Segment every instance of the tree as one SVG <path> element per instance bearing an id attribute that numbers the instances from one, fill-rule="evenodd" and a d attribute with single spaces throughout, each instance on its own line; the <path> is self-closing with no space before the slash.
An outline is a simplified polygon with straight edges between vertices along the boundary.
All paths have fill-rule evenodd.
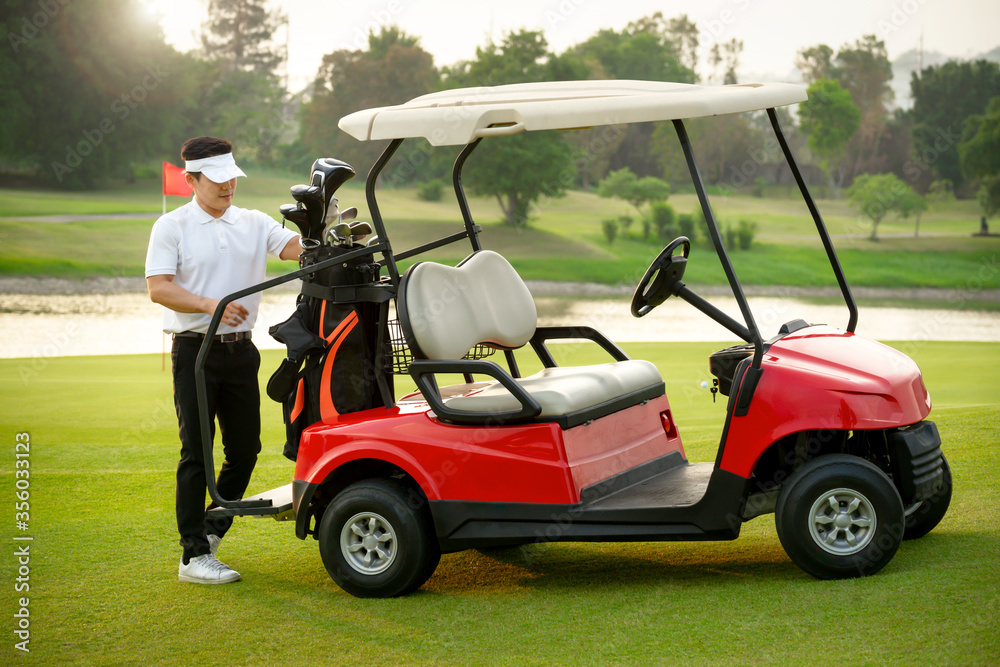
<path id="1" fill-rule="evenodd" d="M 34 176 L 48 186 L 76 189 L 91 188 L 108 179 L 132 177 L 134 165 L 148 160 L 175 155 L 192 122 L 198 63 L 165 44 L 162 32 L 142 6 L 134 0 L 110 0 L 100 3 L 56 3 L 41 5 L 33 0 L 6 0 L 0 24 L 7 43 L 0 53 L 0 75 L 5 87 L 0 99 L 0 166 Z"/>
<path id="2" fill-rule="evenodd" d="M 835 61 L 837 78 L 841 84 L 851 95 L 863 118 L 869 116 L 880 118 L 885 115 L 889 104 L 893 98 L 893 92 L 889 84 L 892 78 L 892 68 L 887 53 L 884 42 L 876 39 L 875 35 L 865 35 L 852 46 L 844 45 L 837 54 Z"/>
<path id="3" fill-rule="evenodd" d="M 804 80 L 808 83 L 813 83 L 822 79 L 836 79 L 836 74 L 833 63 L 834 50 L 825 44 L 821 44 L 816 46 L 803 49 L 799 51 L 795 60 L 795 65 L 802 73 Z"/>
<path id="4" fill-rule="evenodd" d="M 598 195 L 605 198 L 619 198 L 631 204 L 641 216 L 643 213 L 642 208 L 645 204 L 656 201 L 664 201 L 668 199 L 670 192 L 670 185 L 661 179 L 654 177 L 646 177 L 639 179 L 630 169 L 626 167 L 612 172 L 598 185 Z"/>
<path id="5" fill-rule="evenodd" d="M 902 217 L 905 210 L 908 214 L 921 205 L 915 202 L 917 196 L 909 186 L 894 174 L 885 173 L 876 175 L 862 174 L 856 178 L 848 191 L 849 203 L 858 209 L 860 213 L 872 222 L 871 240 L 878 241 L 877 231 L 878 226 L 887 213 L 894 210 Z"/>
<path id="6" fill-rule="evenodd" d="M 314 81 L 311 101 L 303 106 L 301 113 L 300 141 L 306 152 L 303 161 L 303 170 L 317 157 L 330 156 L 346 160 L 362 173 L 375 161 L 385 145 L 380 142 L 359 142 L 339 130 L 336 122 L 342 117 L 360 109 L 399 104 L 434 90 L 440 85 L 440 76 L 433 63 L 433 57 L 419 46 L 419 41 L 393 26 L 381 28 L 380 33 L 369 32 L 368 50 L 339 50 L 325 55 Z M 411 142 L 412 154 L 395 168 L 406 172 L 382 175 L 396 182 L 407 181 L 418 169 L 427 169 L 428 151 L 422 144 Z"/>
<path id="7" fill-rule="evenodd" d="M 557 132 L 532 132 L 486 140 L 478 147 L 466 166 L 463 177 L 464 184 L 475 194 L 495 197 L 508 224 L 517 227 L 527 227 L 531 206 L 543 197 L 561 197 L 577 177 L 572 162 L 572 149 Z"/>
<path id="8" fill-rule="evenodd" d="M 899 217 L 903 219 L 908 219 L 911 214 L 915 217 L 914 237 L 918 237 L 920 220 L 922 213 L 928 209 L 928 203 L 925 197 L 919 194 L 910 188 L 899 197 L 897 208 Z"/>
<path id="9" fill-rule="evenodd" d="M 674 46 L 681 64 L 695 74 L 695 82 L 697 79 L 697 70 L 698 58 L 697 51 L 699 44 L 698 29 L 696 24 L 684 14 L 680 16 L 670 19 L 667 28 L 667 35 Z"/>
<path id="10" fill-rule="evenodd" d="M 721 68 L 723 72 L 721 79 L 724 85 L 731 85 L 737 83 L 736 69 L 739 63 L 739 57 L 743 49 L 743 42 L 734 38 L 726 42 L 713 44 L 709 56 L 713 74 L 712 79 L 716 78 L 718 72 Z"/>
<path id="11" fill-rule="evenodd" d="M 970 178 L 980 179 L 980 188 L 978 197 L 985 216 L 990 217 L 1000 211 L 1000 95 L 991 99 L 984 115 L 975 115 L 968 118 L 958 149 L 964 173 Z"/>
<path id="12" fill-rule="evenodd" d="M 962 129 L 970 116 L 982 114 L 991 98 L 1000 94 L 1000 64 L 981 60 L 974 62 L 949 61 L 940 66 L 924 68 L 920 73 L 914 73 L 910 83 L 914 106 L 910 113 L 913 120 L 914 159 L 911 168 L 914 172 L 932 170 L 938 179 L 950 180 L 958 192 L 964 179 L 959 150 L 954 149 L 962 137 Z"/>
<path id="13" fill-rule="evenodd" d="M 249 71 L 271 75 L 283 58 L 269 47 L 278 27 L 286 22 L 287 18 L 278 11 L 266 10 L 264 0 L 210 0 L 208 5 L 209 21 L 201 36 L 202 49 L 208 59 L 222 62 L 230 72 L 238 70 Z"/>
<path id="14" fill-rule="evenodd" d="M 839 196 L 839 190 L 844 178 L 843 170 L 840 165 L 846 146 L 858 128 L 860 121 L 860 114 L 850 95 L 836 80 L 821 79 L 809 85 L 808 92 L 809 99 L 800 106 L 800 130 L 808 136 L 808 146 L 820 159 L 820 166 L 827 175 L 830 190 L 834 197 Z"/>
<path id="15" fill-rule="evenodd" d="M 795 63 L 802 69 L 805 78 L 813 83 L 824 79 L 835 80 L 848 92 L 859 113 L 858 127 L 844 149 L 843 159 L 838 170 L 844 180 L 849 180 L 859 173 L 887 171 L 889 166 L 886 151 L 899 144 L 899 136 L 894 136 L 888 122 L 888 107 L 893 95 L 891 87 L 892 69 L 884 44 L 873 35 L 866 35 L 852 44 L 844 44 L 836 55 L 826 44 L 801 50 Z"/>
<path id="16" fill-rule="evenodd" d="M 687 64 L 696 62 L 697 28 L 684 16 L 669 22 L 658 12 L 629 23 L 623 31 L 602 30 L 571 50 L 590 69 L 582 78 L 634 79 L 694 83 L 696 79 L 694 69 Z M 599 181 L 609 170 L 628 167 L 637 174 L 645 176 L 660 175 L 659 157 L 652 149 L 652 136 L 658 124 L 629 124 L 617 137 L 616 146 L 608 151 L 609 159 L 600 165 L 605 170 L 587 175 Z"/>
<path id="17" fill-rule="evenodd" d="M 472 193 L 495 197 L 508 224 L 519 228 L 527 225 L 531 206 L 543 197 L 559 197 L 575 182 L 577 174 L 573 164 L 574 151 L 558 132 L 532 132 L 486 140 L 476 150 L 464 171 L 464 183 Z M 540 32 L 523 30 L 507 34 L 500 44 L 491 44 L 477 49 L 476 59 L 446 71 L 447 87 L 489 86 L 534 81 L 583 78 L 585 66 L 573 53 L 559 57 L 549 53 L 546 40 Z"/>
<path id="18" fill-rule="evenodd" d="M 286 92 L 276 70 L 283 59 L 273 42 L 275 34 L 288 20 L 280 11 L 270 11 L 265 8 L 266 0 L 209 0 L 209 21 L 201 36 L 202 51 L 212 66 L 199 106 L 202 111 L 201 123 L 212 133 L 233 140 L 242 156 L 270 163 L 273 150 L 291 119 L 284 114 Z"/>

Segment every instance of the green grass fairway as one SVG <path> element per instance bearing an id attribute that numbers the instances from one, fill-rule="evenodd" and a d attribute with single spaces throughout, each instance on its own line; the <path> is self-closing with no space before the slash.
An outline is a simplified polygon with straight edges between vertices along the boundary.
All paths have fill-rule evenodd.
<path id="1" fill-rule="evenodd" d="M 249 518 L 238 519 L 219 555 L 244 576 L 239 584 L 217 586 L 180 585 L 175 571 L 180 554 L 174 523 L 174 472 L 179 451 L 169 377 L 158 355 L 0 360 L 3 497 L 9 513 L 0 538 L 7 541 L 1 568 L 6 644 L 0 650 L 2 664 L 15 664 L 18 598 L 29 597 L 31 653 L 22 664 L 152 665 L 157 664 L 254 665 L 289 664 L 586 665 L 707 664 L 998 664 L 1000 658 L 1000 549 L 997 430 L 1000 423 L 1000 352 L 996 344 L 923 342 L 898 345 L 922 366 L 956 484 L 951 509 L 939 527 L 923 539 L 906 543 L 881 574 L 861 580 L 821 582 L 803 573 L 784 555 L 769 514 L 745 525 L 742 536 L 733 542 L 589 544 L 534 544 L 520 549 L 446 554 L 429 582 L 409 598 L 361 601 L 341 591 L 324 572 L 315 541 L 295 539 L 292 524 Z M 654 361 L 661 370 L 691 461 L 714 460 L 724 411 L 699 384 L 708 377 L 706 356 L 717 344 L 628 344 L 629 354 Z M 264 398 L 264 448 L 250 492 L 289 483 L 293 466 L 280 456 L 283 429 L 278 406 Z M 30 436 L 30 530 L 15 527 L 15 443 L 19 432 Z M 14 592 L 19 569 L 13 537 L 30 535 L 29 592 Z M 589 349 L 560 348 L 569 362 L 592 359 Z M 264 352 L 263 379 L 277 366 L 280 353 Z"/>
<path id="2" fill-rule="evenodd" d="M 1000 288 L 999 238 L 974 238 L 969 234 L 977 228 L 974 201 L 935 203 L 921 222 L 922 237 L 912 238 L 912 222 L 888 220 L 882 224 L 883 240 L 875 244 L 864 237 L 868 230 L 842 199 L 819 203 L 852 287 L 938 287 L 967 293 Z M 628 236 L 622 235 L 609 247 L 601 231 L 602 220 L 636 212 L 620 200 L 603 199 L 594 194 L 574 191 L 564 197 L 540 202 L 527 229 L 514 229 L 500 222 L 501 214 L 494 199 L 472 198 L 470 203 L 475 220 L 484 226 L 482 244 L 507 256 L 524 279 L 571 281 L 634 285 L 666 241 L 642 238 L 642 221 L 635 220 Z M 53 275 L 61 277 L 141 276 L 152 220 L 102 220 L 67 223 L 40 223 L 0 219 L 0 275 Z M 724 229 L 744 219 L 757 223 L 760 231 L 750 252 L 730 248 L 731 258 L 744 285 L 837 286 L 804 203 L 793 198 L 715 197 L 711 200 Z M 379 190 L 380 208 L 396 253 L 461 230 L 460 213 L 449 190 L 441 202 L 420 201 L 413 189 Z M 144 212 L 159 210 L 160 198 L 144 184 L 118 190 L 80 194 L 25 192 L 0 189 L 0 217 L 33 214 Z M 289 201 L 288 186 L 296 177 L 265 173 L 242 184 L 236 200 L 240 206 L 259 209 L 276 216 L 279 204 Z M 695 243 L 685 278 L 692 285 L 723 285 L 727 281 L 713 249 L 703 238 Z M 360 219 L 371 219 L 359 178 L 338 191 L 341 206 L 358 205 Z M 470 252 L 469 243 L 457 243 L 420 257 L 456 263 Z M 698 204 L 693 194 L 677 194 L 669 199 L 678 212 L 693 212 Z M 291 271 L 292 264 L 272 261 L 271 272 Z M 183 203 L 182 198 L 172 197 L 170 209 Z"/>

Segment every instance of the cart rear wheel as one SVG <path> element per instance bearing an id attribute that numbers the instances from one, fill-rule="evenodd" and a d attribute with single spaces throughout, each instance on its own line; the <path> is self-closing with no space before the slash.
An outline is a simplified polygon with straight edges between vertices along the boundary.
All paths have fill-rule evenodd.
<path id="1" fill-rule="evenodd" d="M 433 573 L 441 555 L 425 507 L 413 508 L 408 501 L 408 492 L 404 485 L 392 479 L 372 479 L 356 483 L 343 490 L 328 506 L 319 524 L 318 535 L 321 557 L 330 577 L 346 591 L 358 597 L 393 597 L 407 594 L 419 588 Z"/>
<path id="2" fill-rule="evenodd" d="M 798 469 L 781 488 L 776 507 L 776 527 L 780 541 L 791 559 L 805 571 L 821 579 L 837 579 L 871 575 L 877 572 L 889 562 L 899 547 L 904 531 L 904 516 L 902 502 L 892 482 L 885 473 L 868 461 L 853 456 L 836 454 L 817 458 Z"/>
<path id="3" fill-rule="evenodd" d="M 941 488 L 933 496 L 906 510 L 906 525 L 903 536 L 903 540 L 917 539 L 925 535 L 937 526 L 948 510 L 952 493 L 952 476 L 947 462 L 942 455 L 942 470 L 943 476 Z"/>

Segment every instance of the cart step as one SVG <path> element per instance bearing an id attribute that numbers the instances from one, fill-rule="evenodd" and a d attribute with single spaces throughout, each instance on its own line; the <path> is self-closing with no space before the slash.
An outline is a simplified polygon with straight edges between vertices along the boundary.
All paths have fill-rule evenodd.
<path id="1" fill-rule="evenodd" d="M 714 469 L 713 463 L 693 463 L 675 467 L 588 504 L 586 509 L 629 509 L 645 507 L 654 508 L 679 507 L 695 504 L 704 496 Z"/>
<path id="2" fill-rule="evenodd" d="M 256 515 L 259 517 L 270 517 L 278 521 L 285 521 L 294 519 L 292 485 L 290 482 L 289 484 L 246 498 L 246 500 L 256 500 L 267 499 L 272 501 L 272 506 L 276 511 L 270 514 Z"/>
<path id="3" fill-rule="evenodd" d="M 271 517 L 278 521 L 294 520 L 292 484 L 289 484 L 246 498 L 239 502 L 266 500 L 271 502 L 270 506 L 223 508 L 225 507 L 216 507 L 208 510 L 208 514 L 220 516 L 244 516 L 248 515 L 260 517 Z"/>

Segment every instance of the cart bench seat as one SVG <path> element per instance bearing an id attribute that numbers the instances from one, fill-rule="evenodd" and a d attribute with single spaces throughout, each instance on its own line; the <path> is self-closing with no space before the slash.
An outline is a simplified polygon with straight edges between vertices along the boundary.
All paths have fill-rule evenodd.
<path id="1" fill-rule="evenodd" d="M 546 368 L 528 378 L 513 377 L 494 363 L 462 361 L 473 345 L 484 344 L 502 350 L 514 350 L 530 342 L 533 346 L 542 345 L 534 302 L 525 284 L 507 261 L 494 251 L 480 250 L 455 267 L 424 261 L 411 267 L 401 281 L 397 306 L 401 329 L 416 360 L 409 368 L 420 389 L 439 417 L 458 423 L 476 423 L 504 421 L 555 421 L 568 428 L 662 395 L 665 387 L 656 366 L 646 361 L 632 360 L 603 337 L 616 362 L 576 367 L 557 366 L 548 354 L 542 359 Z M 471 392 L 442 391 L 426 377 L 438 373 L 461 373 L 467 376 L 485 374 L 496 380 Z"/>
<path id="2" fill-rule="evenodd" d="M 553 417 L 595 408 L 624 397 L 649 389 L 661 388 L 655 395 L 662 394 L 663 383 L 658 371 L 652 363 L 644 360 L 631 360 L 583 367 L 559 367 L 547 368 L 534 375 L 516 380 L 541 406 L 540 417 Z M 474 412 L 483 411 L 496 413 L 513 410 L 519 406 L 519 402 L 508 390 L 495 382 L 477 393 L 445 399 L 445 403 L 453 410 Z"/>

